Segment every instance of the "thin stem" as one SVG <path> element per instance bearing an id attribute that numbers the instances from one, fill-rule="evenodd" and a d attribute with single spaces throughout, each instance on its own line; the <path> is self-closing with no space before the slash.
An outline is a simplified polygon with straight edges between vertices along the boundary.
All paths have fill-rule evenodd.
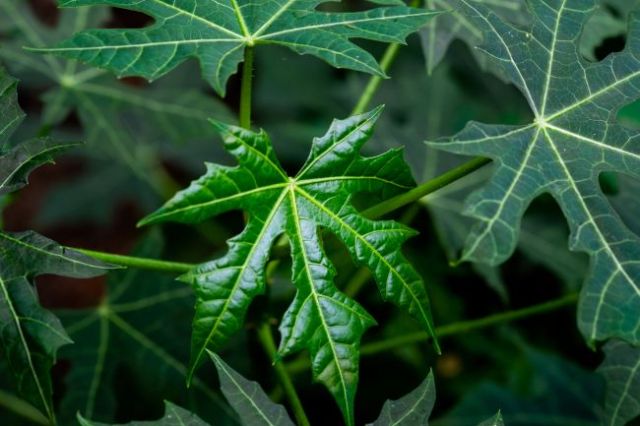
<path id="1" fill-rule="evenodd" d="M 176 273 L 184 273 L 189 271 L 197 265 L 192 264 L 177 262 L 157 260 L 153 259 L 129 256 L 77 248 L 71 248 L 71 249 L 101 261 L 115 265 L 127 267 Z"/>
<path id="2" fill-rule="evenodd" d="M 244 59 L 242 75 L 241 90 L 240 106 L 239 123 L 242 128 L 250 129 L 251 124 L 252 94 L 254 53 L 254 47 L 245 47 Z"/>
<path id="3" fill-rule="evenodd" d="M 48 425 L 52 424 L 39 410 L 27 402 L 7 392 L 0 390 L 0 405 L 20 416 L 31 421 L 31 422 L 43 425 Z"/>
<path id="4" fill-rule="evenodd" d="M 473 320 L 461 321 L 435 328 L 435 335 L 439 338 L 447 337 L 481 329 L 499 324 L 539 315 L 573 305 L 577 302 L 579 296 L 578 293 L 572 293 L 563 297 L 539 304 L 520 309 L 508 311 Z M 411 344 L 428 341 L 430 337 L 426 332 L 415 332 L 389 339 L 363 345 L 361 348 L 361 355 L 372 355 L 389 350 Z M 309 360 L 300 358 L 287 366 L 289 372 L 293 374 L 306 370 L 309 366 Z"/>
<path id="5" fill-rule="evenodd" d="M 364 215 L 371 218 L 377 218 L 418 200 L 464 177 L 491 162 L 491 159 L 482 158 L 478 157 L 420 185 L 413 189 L 375 205 L 363 212 Z"/>
<path id="6" fill-rule="evenodd" d="M 282 362 L 277 359 L 277 351 L 275 342 L 269 324 L 265 322 L 258 329 L 258 336 L 262 345 L 272 362 L 279 380 L 290 403 L 297 421 L 300 426 L 309 426 L 310 424 L 295 388 L 287 370 Z"/>
<path id="7" fill-rule="evenodd" d="M 362 114 L 366 110 L 379 87 L 384 77 L 377 75 L 370 77 L 369 81 L 352 112 L 351 115 L 355 115 Z M 397 56 L 397 55 L 401 45 L 397 43 L 391 43 L 386 49 L 380 62 L 380 66 L 385 75 Z"/>

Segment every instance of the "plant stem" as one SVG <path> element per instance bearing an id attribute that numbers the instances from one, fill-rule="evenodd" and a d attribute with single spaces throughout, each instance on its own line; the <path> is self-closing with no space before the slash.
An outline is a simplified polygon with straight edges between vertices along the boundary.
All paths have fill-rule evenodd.
<path id="1" fill-rule="evenodd" d="M 52 424 L 39 410 L 27 402 L 7 392 L 0 390 L 0 405 L 20 416 L 31 421 L 31 422 L 43 425 L 48 425 Z"/>
<path id="2" fill-rule="evenodd" d="M 447 337 L 485 328 L 499 324 L 517 320 L 557 310 L 575 304 L 579 297 L 578 293 L 572 293 L 563 297 L 539 304 L 520 309 L 508 311 L 473 320 L 461 321 L 435 328 L 435 333 L 438 338 Z M 361 355 L 372 355 L 406 345 L 422 342 L 429 340 L 429 335 L 424 332 L 417 332 L 377 342 L 366 344 L 361 347 Z M 309 366 L 309 361 L 305 358 L 300 358 L 287 366 L 288 371 L 293 374 L 306 370 Z"/>
<path id="3" fill-rule="evenodd" d="M 377 75 L 370 78 L 368 83 L 358 101 L 351 114 L 354 115 L 362 114 L 366 110 L 379 87 L 384 77 Z M 391 43 L 386 49 L 380 62 L 380 66 L 383 72 L 386 74 L 397 55 L 401 45 L 397 43 Z"/>
<path id="4" fill-rule="evenodd" d="M 435 333 L 438 338 L 445 337 L 485 328 L 499 324 L 542 314 L 575 304 L 578 299 L 578 293 L 572 293 L 561 298 L 520 309 L 503 312 L 478 319 L 457 322 L 436 328 Z M 414 343 L 425 341 L 429 339 L 428 334 L 423 332 L 416 332 L 395 338 L 369 344 L 362 346 L 361 353 L 364 355 L 371 355 L 401 346 Z"/>
<path id="5" fill-rule="evenodd" d="M 70 249 L 81 253 L 101 261 L 115 265 L 127 267 L 168 272 L 183 273 L 187 272 L 195 267 L 195 264 L 191 264 L 178 262 L 166 261 L 152 259 L 121 255 L 91 250 L 76 248 L 70 248 Z"/>
<path id="6" fill-rule="evenodd" d="M 413 189 L 375 205 L 363 212 L 364 215 L 370 218 L 377 218 L 420 199 L 427 195 L 432 193 L 477 170 L 492 161 L 489 159 L 478 157 L 422 184 Z"/>
<path id="7" fill-rule="evenodd" d="M 300 426 L 309 426 L 310 424 L 295 388 L 287 370 L 282 362 L 277 359 L 277 350 L 269 324 L 265 322 L 258 329 L 258 336 L 262 345 L 272 362 L 279 380 L 290 403 L 297 421 Z"/>
<path id="8" fill-rule="evenodd" d="M 242 75 L 240 104 L 239 123 L 242 128 L 250 129 L 251 124 L 252 94 L 254 51 L 254 47 L 245 47 L 244 59 Z"/>

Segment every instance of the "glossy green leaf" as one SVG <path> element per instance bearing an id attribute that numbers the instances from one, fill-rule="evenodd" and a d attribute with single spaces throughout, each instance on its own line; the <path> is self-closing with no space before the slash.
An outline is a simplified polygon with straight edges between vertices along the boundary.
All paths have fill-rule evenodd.
<path id="1" fill-rule="evenodd" d="M 222 390 L 229 403 L 234 409 L 239 416 L 244 425 L 259 426 L 257 425 L 270 426 L 292 426 L 294 425 L 283 406 L 273 403 L 262 389 L 258 383 L 249 381 L 231 368 L 216 354 L 209 352 L 218 372 Z"/>
<path id="2" fill-rule="evenodd" d="M 338 291 L 333 282 L 335 270 L 324 253 L 319 235 L 320 227 L 332 232 L 345 243 L 355 263 L 369 268 L 376 280 L 383 298 L 405 308 L 433 336 L 433 329 L 427 294 L 420 277 L 398 249 L 414 232 L 392 221 L 372 221 L 360 215 L 350 202 L 354 193 L 371 193 L 384 199 L 412 187 L 414 183 L 399 150 L 394 150 L 375 157 L 361 157 L 358 152 L 370 136 L 381 109 L 369 113 L 334 122 L 325 136 L 315 139 L 308 160 L 295 177 L 288 177 L 278 162 L 268 137 L 264 132 L 256 133 L 236 127 L 214 123 L 223 135 L 226 149 L 237 159 L 239 166 L 231 168 L 207 163 L 207 173 L 142 222 L 147 224 L 170 220 L 186 223 L 197 223 L 229 210 L 244 210 L 249 214 L 245 231 L 229 241 L 229 252 L 223 257 L 198 267 L 182 278 L 194 286 L 198 299 L 193 327 L 191 373 L 201 363 L 208 349 L 216 351 L 240 328 L 251 300 L 265 291 L 265 269 L 271 247 L 280 235 L 286 235 L 292 250 L 293 278 L 297 291 L 294 301 L 284 315 L 280 329 L 282 336 L 279 352 L 283 356 L 308 348 L 312 359 L 314 377 L 326 385 L 339 404 L 349 425 L 353 423 L 353 404 L 358 378 L 359 341 L 364 331 L 376 322 L 357 302 Z"/>
<path id="3" fill-rule="evenodd" d="M 168 401 L 165 401 L 165 413 L 163 418 L 153 421 L 136 421 L 125 424 L 129 426 L 209 426 L 196 415 Z M 98 423 L 85 419 L 82 415 L 78 414 L 78 421 L 81 426 L 112 426 L 113 424 Z"/>
<path id="4" fill-rule="evenodd" d="M 149 0 L 133 2 L 125 0 L 60 0 L 61 7 L 92 6 L 102 4 L 130 9 L 147 14 L 155 19 L 155 24 L 148 28 L 125 30 L 94 30 L 82 32 L 53 48 L 37 50 L 62 55 L 114 71 L 120 76 L 140 76 L 151 80 L 162 76 L 190 57 L 198 57 L 204 78 L 220 93 L 224 95 L 228 78 L 234 73 L 242 60 L 245 48 L 257 45 L 278 45 L 287 47 L 301 54 L 311 54 L 338 68 L 347 68 L 379 75 L 384 75 L 376 61 L 368 52 L 350 41 L 351 37 L 386 42 L 402 42 L 405 37 L 423 25 L 435 13 L 403 6 L 373 8 L 365 12 L 342 13 L 321 12 L 313 10 L 325 0 L 281 0 L 270 2 L 239 0 L 216 2 L 197 0 Z"/>
<path id="5" fill-rule="evenodd" d="M 103 274 L 107 266 L 77 253 L 61 247 L 56 243 L 32 232 L 13 234 L 0 232 L 0 315 L 0 362 L 7 363 L 8 369 L 13 374 L 15 388 L 19 394 L 36 407 L 44 412 L 50 420 L 54 418 L 51 396 L 51 382 L 49 371 L 61 346 L 72 342 L 55 316 L 40 306 L 35 289 L 30 281 L 35 277 L 42 274 L 54 274 L 77 278 L 86 278 Z"/>
<path id="6" fill-rule="evenodd" d="M 431 145 L 459 154 L 484 156 L 494 159 L 497 166 L 490 183 L 467 199 L 467 213 L 479 220 L 468 239 L 463 259 L 498 264 L 510 256 L 516 245 L 522 215 L 532 199 L 546 191 L 555 197 L 571 227 L 570 248 L 591 254 L 592 267 L 582 293 L 579 309 L 579 327 L 589 342 L 617 337 L 640 343 L 640 323 L 637 313 L 640 309 L 640 239 L 624 226 L 600 190 L 597 176 L 604 171 L 617 171 L 638 178 L 640 169 L 640 134 L 616 123 L 615 114 L 618 108 L 640 97 L 636 86 L 640 81 L 640 62 L 635 58 L 640 46 L 640 26 L 633 18 L 627 48 L 623 52 L 611 55 L 600 63 L 589 63 L 581 58 L 574 42 L 595 6 L 594 0 L 560 0 L 531 2 L 533 21 L 531 31 L 522 31 L 504 22 L 484 7 L 469 0 L 455 1 L 462 12 L 484 30 L 484 41 L 481 48 L 499 71 L 522 91 L 536 117 L 531 124 L 520 126 L 502 126 L 471 123 L 451 140 Z"/>
<path id="7" fill-rule="evenodd" d="M 620 426 L 626 424 L 640 415 L 640 401 L 638 397 L 640 393 L 640 349 L 621 341 L 615 340 L 604 345 L 604 350 L 606 357 L 604 363 L 596 370 L 606 378 L 606 391 L 605 410 L 602 423 L 611 426 Z"/>
<path id="8" fill-rule="evenodd" d="M 425 380 L 418 387 L 408 394 L 397 400 L 393 401 L 389 400 L 385 402 L 380 415 L 376 421 L 370 425 L 375 426 L 403 426 L 422 425 L 427 426 L 429 418 L 435 402 L 435 388 L 432 371 L 430 372 Z"/>
<path id="9" fill-rule="evenodd" d="M 59 356 L 71 365 L 65 380 L 66 391 L 60 403 L 59 414 L 60 422 L 72 424 L 77 412 L 90 420 L 113 421 L 118 408 L 116 392 L 119 372 L 128 371 L 127 378 L 144 390 L 146 399 L 159 401 L 169 399 L 194 409 L 205 411 L 217 419 L 217 425 L 236 425 L 235 419 L 220 395 L 199 377 L 194 378 L 191 388 L 187 390 L 184 383 L 187 367 L 181 360 L 188 357 L 189 345 L 189 325 L 193 304 L 193 290 L 177 282 L 170 274 L 129 269 L 114 272 L 108 277 L 106 293 L 98 306 L 83 309 L 65 310 L 58 313 L 74 344 L 63 349 Z M 153 233 L 143 239 L 134 251 L 134 255 L 159 259 L 163 252 L 163 241 L 158 234 Z"/>
<path id="10" fill-rule="evenodd" d="M 471 46 L 475 46 L 482 41 L 482 28 L 463 14 L 458 12 L 449 0 L 425 0 L 425 9 L 435 11 L 448 11 L 429 22 L 420 31 L 420 35 L 428 73 L 431 74 L 444 57 L 451 43 L 456 39 L 461 39 Z M 524 0 L 471 0 L 472 2 L 485 5 L 491 8 L 492 12 L 497 14 L 512 22 L 521 24 L 526 22 L 527 13 Z M 482 58 L 478 58 L 483 62 Z"/>

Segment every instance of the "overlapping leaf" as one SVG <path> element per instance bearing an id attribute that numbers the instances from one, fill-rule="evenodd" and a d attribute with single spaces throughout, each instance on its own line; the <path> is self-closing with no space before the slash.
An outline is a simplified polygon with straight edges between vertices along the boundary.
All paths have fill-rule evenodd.
<path id="1" fill-rule="evenodd" d="M 103 25 L 109 18 L 108 8 L 101 7 L 60 10 L 59 23 L 51 29 L 35 17 L 29 3 L 22 0 L 5 0 L 0 3 L 0 13 L 11 19 L 14 27 L 0 27 L 0 35 L 3 39 L 0 57 L 4 59 L 12 72 L 21 76 L 24 85 L 29 89 L 44 93 L 43 127 L 60 126 L 72 113 L 76 113 L 84 131 L 84 138 L 93 149 L 90 153 L 104 159 L 105 155 L 128 169 L 127 177 L 133 176 L 157 189 L 160 185 L 153 179 L 158 153 L 168 149 L 168 142 L 180 143 L 204 140 L 213 137 L 214 133 L 206 121 L 209 116 L 230 117 L 227 109 L 217 100 L 201 91 L 197 80 L 180 75 L 143 87 L 119 82 L 105 71 L 87 68 L 74 61 L 39 54 L 25 50 L 24 45 L 42 48 L 51 43 L 62 40 L 83 29 Z M 97 200 L 104 210 L 104 201 Z M 124 173 L 119 169 L 120 178 Z"/>
<path id="2" fill-rule="evenodd" d="M 179 403 L 206 410 L 217 419 L 220 425 L 235 424 L 235 419 L 222 400 L 221 396 L 215 392 L 200 378 L 194 378 L 193 385 L 188 391 L 184 388 L 184 377 L 188 369 L 180 360 L 188 355 L 189 320 L 193 304 L 193 291 L 175 282 L 171 275 L 131 269 L 112 273 L 107 281 L 107 292 L 99 305 L 92 308 L 60 311 L 60 316 L 64 325 L 75 344 L 62 350 L 59 356 L 69 362 L 70 370 L 65 379 L 66 391 L 60 405 L 60 418 L 63 423 L 72 424 L 77 412 L 93 420 L 108 421 L 113 420 L 117 409 L 115 388 L 118 372 L 129 371 L 130 380 L 140 384 L 149 400 L 171 399 Z M 161 257 L 163 242 L 157 233 L 147 236 L 135 251 L 136 255 L 148 257 Z"/>
<path id="3" fill-rule="evenodd" d="M 288 177 L 279 164 L 266 134 L 215 123 L 224 137 L 226 149 L 237 159 L 239 166 L 232 168 L 207 163 L 207 174 L 179 193 L 162 208 L 143 221 L 147 224 L 170 220 L 188 223 L 199 222 L 229 210 L 246 210 L 249 218 L 245 230 L 229 242 L 229 251 L 224 257 L 198 267 L 183 278 L 194 285 L 198 299 L 193 327 L 191 373 L 200 364 L 208 349 L 216 351 L 240 328 L 251 299 L 265 291 L 265 269 L 271 246 L 280 235 L 285 234 L 291 247 L 293 264 L 293 280 L 297 289 L 295 299 L 285 314 L 280 329 L 282 337 L 279 353 L 285 355 L 305 349 L 311 353 L 314 377 L 326 385 L 337 400 L 348 423 L 353 424 L 353 402 L 358 379 L 359 342 L 362 335 L 375 321 L 360 305 L 340 292 L 333 283 L 334 270 L 323 250 L 318 228 L 322 227 L 337 235 L 346 245 L 355 263 L 370 268 L 384 298 L 406 309 L 432 334 L 432 327 L 427 295 L 422 281 L 398 248 L 414 232 L 392 221 L 373 221 L 362 217 L 350 203 L 353 193 L 364 192 L 386 198 L 413 186 L 412 179 L 398 149 L 372 158 L 361 157 L 358 152 L 371 134 L 380 109 L 369 113 L 334 122 L 325 136 L 315 139 L 309 159 L 295 177 Z"/>
<path id="4" fill-rule="evenodd" d="M 401 426 L 422 425 L 427 426 L 435 401 L 435 386 L 432 372 L 430 372 L 425 380 L 418 387 L 408 394 L 399 399 L 394 401 L 388 400 L 385 403 L 378 418 L 371 426 L 385 426 L 394 425 Z"/>
<path id="5" fill-rule="evenodd" d="M 603 364 L 598 368 L 598 372 L 604 376 L 607 384 L 606 389 L 605 411 L 602 424 L 613 426 L 624 425 L 640 415 L 640 401 L 638 397 L 640 393 L 640 349 L 621 341 L 612 341 L 603 346 L 606 358 Z"/>
<path id="6" fill-rule="evenodd" d="M 205 422 L 196 415 L 177 405 L 165 400 L 165 414 L 163 418 L 153 421 L 136 421 L 125 424 L 131 426 L 209 426 Z M 78 421 L 81 426 L 107 426 L 107 424 L 94 422 L 86 419 L 78 413 Z"/>
<path id="7" fill-rule="evenodd" d="M 203 75 L 220 94 L 224 94 L 227 80 L 236 70 L 246 48 L 261 44 L 285 46 L 301 54 L 311 54 L 338 68 L 347 68 L 379 75 L 384 74 L 374 58 L 365 50 L 350 41 L 351 37 L 387 42 L 402 42 L 406 36 L 420 27 L 435 13 L 401 6 L 374 8 L 365 12 L 342 13 L 319 12 L 313 9 L 327 0 L 280 0 L 265 2 L 246 0 L 227 0 L 220 2 L 197 0 L 149 0 L 133 2 L 122 0 L 61 0 L 60 5 L 64 7 L 92 6 L 101 4 L 130 9 L 147 14 L 155 19 L 155 24 L 149 28 L 126 30 L 95 30 L 82 32 L 53 48 L 43 50 L 76 59 L 114 71 L 121 76 L 134 75 L 152 79 L 162 76 L 190 57 L 199 58 Z"/>
<path id="8" fill-rule="evenodd" d="M 600 63 L 587 63 L 577 52 L 576 40 L 595 6 L 594 0 L 537 0 L 531 2 L 532 26 L 530 31 L 522 31 L 504 22 L 486 8 L 469 0 L 455 1 L 461 12 L 484 30 L 483 50 L 496 67 L 523 92 L 535 117 L 531 124 L 522 126 L 502 126 L 471 123 L 460 133 L 447 142 L 432 145 L 455 153 L 492 157 L 498 166 L 490 183 L 467 200 L 468 213 L 479 220 L 468 239 L 464 259 L 497 264 L 509 257 L 516 245 L 521 216 L 533 198 L 544 192 L 550 192 L 560 205 L 571 228 L 570 248 L 591 254 L 592 269 L 583 289 L 579 310 L 579 327 L 589 341 L 618 337 L 633 342 L 640 342 L 640 239 L 624 226 L 600 189 L 598 179 L 601 172 L 614 171 L 640 178 L 640 134 L 616 123 L 615 114 L 621 106 L 640 97 L 640 62 L 635 58 L 640 48 L 640 24 L 633 18 L 627 46 L 624 52 L 611 55 Z"/>
<path id="9" fill-rule="evenodd" d="M 6 363 L 14 378 L 15 389 L 22 397 L 39 409 L 50 419 L 54 418 L 51 396 L 50 368 L 60 347 L 71 342 L 60 324 L 58 319 L 39 305 L 37 295 L 30 281 L 40 274 L 55 274 L 78 278 L 91 277 L 104 273 L 105 265 L 63 248 L 54 242 L 32 232 L 13 234 L 0 231 L 0 362 Z M 0 194 L 8 193 L 24 185 L 29 171 L 41 164 L 50 161 L 52 152 L 67 148 L 69 144 L 37 140 L 18 145 L 0 157 Z M 17 104 L 15 82 L 0 68 L 0 148 L 6 149 L 12 133 L 24 118 Z"/>
<path id="10" fill-rule="evenodd" d="M 444 14 L 429 22 L 420 32 L 428 73 L 431 74 L 435 68 L 442 60 L 454 39 L 461 39 L 471 46 L 475 46 L 482 41 L 482 29 L 472 20 L 455 10 L 451 10 L 452 6 L 448 0 L 425 0 L 425 6 L 426 10 L 441 11 L 448 11 L 449 13 Z M 488 6 L 493 11 L 511 22 L 523 25 L 527 17 L 524 0 L 471 0 L 472 2 Z"/>

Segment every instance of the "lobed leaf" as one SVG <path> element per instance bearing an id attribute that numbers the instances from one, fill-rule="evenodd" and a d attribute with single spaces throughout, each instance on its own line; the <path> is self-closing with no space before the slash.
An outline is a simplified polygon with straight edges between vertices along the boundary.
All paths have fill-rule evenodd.
<path id="1" fill-rule="evenodd" d="M 199 59 L 202 73 L 218 93 L 224 96 L 227 81 L 242 60 L 245 49 L 258 45 L 278 45 L 287 47 L 301 54 L 311 54 L 338 68 L 347 68 L 379 75 L 385 75 L 374 58 L 365 50 L 350 41 L 351 37 L 386 42 L 399 42 L 423 25 L 435 13 L 401 6 L 379 7 L 362 12 L 344 13 L 319 12 L 314 9 L 327 0 L 282 0 L 270 1 L 232 0 L 221 2 L 194 0 L 146 0 L 133 3 L 125 0 L 60 0 L 60 6 L 67 7 L 106 5 L 124 8 L 147 14 L 155 19 L 155 24 L 145 29 L 113 30 L 93 30 L 81 32 L 55 47 L 35 50 L 61 55 L 114 71 L 120 76 L 136 75 L 152 80 L 164 75 L 188 58 L 195 57 Z"/>
<path id="2" fill-rule="evenodd" d="M 571 228 L 570 249 L 587 252 L 591 257 L 591 272 L 584 286 L 579 306 L 579 327 L 589 342 L 615 337 L 640 343 L 640 322 L 637 313 L 640 309 L 640 239 L 624 226 L 599 187 L 598 178 L 602 172 L 613 171 L 640 178 L 640 134 L 615 122 L 615 114 L 620 106 L 639 98 L 640 66 L 637 55 L 640 44 L 640 28 L 637 17 L 633 17 L 626 49 L 598 63 L 588 63 L 580 56 L 575 42 L 595 6 L 594 0 L 537 0 L 531 2 L 532 24 L 529 31 L 520 30 L 506 23 L 485 7 L 470 0 L 459 0 L 454 3 L 462 13 L 483 29 L 484 41 L 481 48 L 500 73 L 522 91 L 535 117 L 531 124 L 520 126 L 503 126 L 472 123 L 447 142 L 433 143 L 435 147 L 460 154 L 485 156 L 495 160 L 496 168 L 490 183 L 467 199 L 467 213 L 478 220 L 468 239 L 463 259 L 496 265 L 511 256 L 516 244 L 522 215 L 532 199 L 545 192 L 551 193 L 560 206 Z"/>
<path id="3" fill-rule="evenodd" d="M 208 352 L 215 365 L 218 372 L 222 390 L 229 403 L 238 414 L 241 420 L 244 425 L 290 426 L 294 425 L 283 406 L 273 403 L 262 389 L 258 383 L 249 381 L 227 365 L 216 353 Z"/>
<path id="4" fill-rule="evenodd" d="M 640 349 L 619 340 L 615 340 L 607 343 L 604 347 L 606 357 L 604 363 L 596 370 L 606 378 L 606 394 L 603 424 L 613 426 L 624 425 L 640 415 L 640 401 L 638 397 L 640 393 Z"/>
<path id="5" fill-rule="evenodd" d="M 364 218 L 351 204 L 352 195 L 359 192 L 370 193 L 387 198 L 414 186 L 411 176 L 397 149 L 371 158 L 361 157 L 358 152 L 370 136 L 381 109 L 333 123 L 326 135 L 314 139 L 310 157 L 294 178 L 288 177 L 279 164 L 267 135 L 214 122 L 223 135 L 225 147 L 239 162 L 236 168 L 207 163 L 207 173 L 141 222 L 147 224 L 171 220 L 186 223 L 197 223 L 229 210 L 245 210 L 249 216 L 244 232 L 229 241 L 229 251 L 221 258 L 199 266 L 182 278 L 194 286 L 197 298 L 195 318 L 193 324 L 191 374 L 203 360 L 207 350 L 216 351 L 241 327 L 248 307 L 253 298 L 265 291 L 265 269 L 271 247 L 280 235 L 286 235 L 292 250 L 293 270 L 292 276 L 297 292 L 281 323 L 280 355 L 284 356 L 306 348 L 311 352 L 313 376 L 329 389 L 338 403 L 348 424 L 353 424 L 353 404 L 358 378 L 359 345 L 362 334 L 376 322 L 361 306 L 338 290 L 333 283 L 334 269 L 324 253 L 319 235 L 319 227 L 334 233 L 345 243 L 354 261 L 372 271 L 384 299 L 406 309 L 433 336 L 433 329 L 428 299 L 422 280 L 398 249 L 414 232 L 392 221 L 374 221 Z"/>

